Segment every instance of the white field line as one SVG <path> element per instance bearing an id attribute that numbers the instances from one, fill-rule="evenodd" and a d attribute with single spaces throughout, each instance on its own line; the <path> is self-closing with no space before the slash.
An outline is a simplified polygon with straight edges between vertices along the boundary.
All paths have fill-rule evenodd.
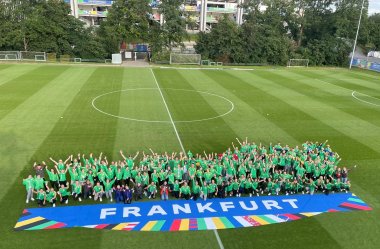
<path id="1" fill-rule="evenodd" d="M 380 100 L 379 98 L 374 97 L 367 94 L 356 91 L 352 89 L 347 88 L 333 84 L 327 81 L 319 79 L 315 79 L 317 80 L 321 82 L 322 82 L 333 85 L 334 86 L 344 89 L 348 91 L 352 91 L 351 94 L 352 97 L 357 100 L 368 104 L 376 106 L 380 106 L 379 104 L 377 104 L 360 99 L 356 96 L 355 97 L 355 93 L 358 93 L 374 99 L 379 100 Z"/>
<path id="2" fill-rule="evenodd" d="M 165 99 L 162 92 L 155 75 L 152 69 L 150 69 L 150 70 L 152 74 L 157 87 L 159 91 L 164 104 L 170 119 L 170 121 L 172 125 L 182 150 L 184 154 L 185 156 L 186 154 L 186 152 L 182 143 L 181 139 L 179 135 L 175 124 L 173 120 L 172 116 Z"/>
<path id="3" fill-rule="evenodd" d="M 372 105 L 376 106 L 380 106 L 379 104 L 377 104 L 370 102 L 360 99 L 359 98 L 355 96 L 355 92 L 357 91 L 353 91 L 351 95 L 352 95 L 352 97 L 359 101 Z M 378 98 L 370 96 L 371 95 L 362 94 L 372 98 L 379 100 Z"/>
<path id="4" fill-rule="evenodd" d="M 159 91 L 165 106 L 171 122 L 176 135 L 182 150 L 185 155 L 186 155 L 186 152 L 182 143 L 181 139 L 179 135 L 176 127 L 169 109 L 167 105 L 166 101 L 163 95 L 160 87 L 157 80 L 155 75 L 152 69 L 150 69 L 157 87 Z M 217 240 L 220 249 L 224 249 L 224 246 L 222 242 L 216 229 L 213 230 Z"/>

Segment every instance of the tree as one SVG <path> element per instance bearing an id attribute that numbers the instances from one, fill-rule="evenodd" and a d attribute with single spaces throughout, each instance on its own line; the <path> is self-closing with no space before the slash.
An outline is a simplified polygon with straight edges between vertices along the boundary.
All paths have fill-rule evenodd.
<path id="1" fill-rule="evenodd" d="M 184 11 L 182 7 L 184 0 L 162 0 L 158 7 L 158 12 L 163 15 L 164 22 L 161 28 L 162 30 L 163 45 L 170 51 L 172 50 L 172 47 L 183 46 L 183 39 L 187 36 L 186 27 L 187 19 Z"/>
<path id="2" fill-rule="evenodd" d="M 376 13 L 378 14 L 371 15 L 368 19 L 368 25 L 367 23 L 368 31 L 368 48 L 376 51 L 380 51 L 380 13 Z"/>
<path id="3" fill-rule="evenodd" d="M 246 61 L 246 53 L 244 53 L 243 48 L 241 37 L 241 30 L 234 21 L 233 21 L 227 16 L 223 16 L 218 22 L 211 30 L 210 33 L 200 32 L 197 43 L 195 47 L 196 51 L 201 54 L 203 58 L 207 58 L 219 61 L 226 63 L 231 62 L 242 62 Z"/>
<path id="4" fill-rule="evenodd" d="M 148 39 L 150 17 L 152 12 L 149 4 L 149 0 L 115 0 L 110 10 L 106 20 L 101 23 L 101 34 L 107 37 L 106 41 L 111 43 L 109 44 L 105 44 L 106 48 L 111 45 L 112 52 L 116 52 L 117 48 L 116 49 L 115 44 L 120 45 L 121 42 L 136 42 L 147 41 Z"/>

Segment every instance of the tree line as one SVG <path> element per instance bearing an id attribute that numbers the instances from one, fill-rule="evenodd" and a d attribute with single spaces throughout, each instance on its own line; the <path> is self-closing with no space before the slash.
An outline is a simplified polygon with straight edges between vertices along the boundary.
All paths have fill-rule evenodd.
<path id="1" fill-rule="evenodd" d="M 200 32 L 196 37 L 195 49 L 203 58 L 228 63 L 249 63 L 284 65 L 291 58 L 308 58 L 311 65 L 345 65 L 354 41 L 362 0 L 246 0 L 242 6 L 245 10 L 243 24 L 239 27 L 229 15 L 222 16 L 210 31 Z M 162 0 L 157 12 L 163 16 L 165 21 L 162 25 L 154 18 L 152 9 L 149 5 L 150 0 L 115 0 L 106 19 L 97 27 L 87 27 L 84 22 L 70 15 L 70 6 L 61 0 L 9 0 L 0 2 L 0 50 L 46 51 L 61 55 L 65 54 L 83 58 L 109 58 L 111 54 L 119 51 L 121 42 L 132 43 L 144 42 L 149 44 L 155 60 L 165 59 L 174 47 L 181 47 L 188 36 L 185 27 L 195 27 L 195 21 L 181 7 L 185 0 Z M 380 14 L 368 16 L 368 0 L 366 0 L 359 37 L 357 44 L 365 50 L 380 50 Z"/>

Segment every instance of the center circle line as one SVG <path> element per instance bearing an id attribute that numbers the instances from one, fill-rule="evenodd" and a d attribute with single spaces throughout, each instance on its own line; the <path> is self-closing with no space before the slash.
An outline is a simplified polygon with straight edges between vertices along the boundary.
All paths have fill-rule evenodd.
<path id="1" fill-rule="evenodd" d="M 93 99 L 91 103 L 93 108 L 97 111 L 105 115 L 126 120 L 141 122 L 152 123 L 171 123 L 170 119 L 169 121 L 161 120 L 149 120 L 132 118 L 121 116 L 115 115 L 104 111 L 98 108 L 95 103 L 98 99 L 104 96 L 115 93 L 120 92 L 132 91 L 145 90 L 160 90 L 157 88 L 133 88 L 129 89 L 125 89 L 108 92 L 97 96 Z M 213 117 L 201 119 L 187 120 L 181 120 L 175 121 L 174 119 L 174 123 L 186 123 L 199 122 L 211 120 L 215 119 L 220 118 L 229 114 L 234 110 L 235 106 L 233 102 L 227 98 L 214 93 L 213 93 L 202 91 L 188 89 L 166 88 L 161 88 L 159 89 L 166 90 L 181 91 L 196 92 L 212 96 L 218 97 L 226 101 L 230 104 L 230 109 L 226 112 L 222 114 Z"/>

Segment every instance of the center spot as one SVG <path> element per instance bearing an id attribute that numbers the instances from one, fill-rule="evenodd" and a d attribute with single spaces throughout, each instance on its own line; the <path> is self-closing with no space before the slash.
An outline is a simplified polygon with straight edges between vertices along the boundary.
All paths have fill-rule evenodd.
<path id="1" fill-rule="evenodd" d="M 91 105 L 98 111 L 106 115 L 117 118 L 128 120 L 144 122 L 170 123 L 169 116 L 159 92 L 157 88 L 140 88 L 136 89 L 127 89 L 105 93 L 94 98 Z M 224 97 L 219 95 L 207 92 L 193 90 L 183 89 L 162 88 L 163 95 L 167 103 L 174 122 L 196 122 L 209 120 L 218 118 L 226 115 L 233 111 L 234 105 L 231 101 Z"/>

